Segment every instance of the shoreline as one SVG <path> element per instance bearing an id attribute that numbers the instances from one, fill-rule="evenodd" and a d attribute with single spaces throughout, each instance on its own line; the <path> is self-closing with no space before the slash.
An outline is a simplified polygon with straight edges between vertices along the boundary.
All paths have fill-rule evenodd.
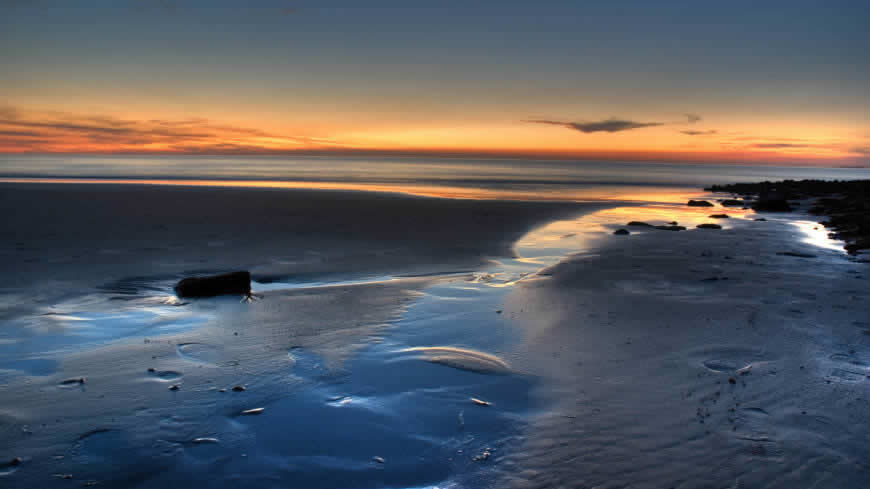
<path id="1" fill-rule="evenodd" d="M 512 244 L 532 228 L 555 219 L 615 204 L 605 203 L 521 202 L 441 199 L 346 191 L 163 187 L 57 184 L 26 185 L 0 184 L 0 210 L 6 217 L 0 226 L 0 235 L 6 238 L 0 252 L 9 284 L 35 284 L 39 282 L 67 282 L 71 287 L 112 289 L 121 294 L 151 287 L 149 280 L 176 280 L 188 274 L 250 269 L 255 281 L 274 282 L 321 276 L 368 276 L 389 273 L 409 275 L 475 269 L 491 258 L 513 256 Z M 38 285 L 34 293 L 50 292 L 51 283 Z"/>
<path id="2" fill-rule="evenodd" d="M 853 324 L 855 315 L 870 314 L 865 272 L 846 273 L 861 263 L 838 252 L 814 249 L 815 259 L 779 253 L 805 250 L 790 215 L 756 223 L 748 210 L 666 204 L 629 207 L 597 206 L 537 206 L 528 203 L 471 205 L 465 202 L 450 207 L 451 212 L 502 216 L 496 236 L 523 235 L 511 242 L 521 256 L 506 255 L 469 277 L 432 276 L 358 284 L 267 291 L 262 301 L 242 305 L 232 297 L 181 304 L 149 303 L 154 281 L 122 281 L 97 293 L 127 299 L 102 304 L 106 311 L 159 311 L 160 320 L 133 319 L 135 333 L 125 339 L 109 339 L 104 346 L 65 354 L 53 373 L 32 375 L 8 385 L 13 403 L 0 407 L 3 437 L 13 440 L 0 455 L 24 459 L 10 479 L 39 486 L 53 473 L 73 473 L 79 480 L 100 480 L 111 487 L 138 480 L 147 486 L 182 479 L 195 486 L 213 477 L 239 476 L 252 485 L 265 480 L 326 477 L 340 485 L 352 474 L 369 484 L 417 486 L 453 481 L 491 484 L 496 476 L 503 487 L 552 487 L 571 483 L 677 485 L 689 475 L 712 484 L 790 482 L 787 473 L 767 468 L 772 454 L 788 466 L 820 474 L 820 463 L 836 466 L 847 482 L 864 476 L 850 464 L 870 430 L 865 404 L 847 404 L 865 380 L 855 377 L 870 360 L 870 325 Z M 692 229 L 678 232 L 632 227 L 629 236 L 614 236 L 611 232 L 636 219 L 658 223 L 676 220 Z M 46 316 L 33 316 L 32 327 L 79 314 L 76 308 L 94 308 L 94 302 L 75 302 Z M 303 425 L 321 422 L 347 427 L 326 445 Z M 408 244 L 411 251 L 427 250 L 431 261 L 506 247 L 477 245 L 440 254 Z M 128 451 L 119 461 L 124 473 L 106 473 L 100 464 L 110 455 L 103 448 Z M 840 430 L 850 420 L 848 437 L 815 425 L 805 427 L 800 408 Z M 720 211 L 731 215 L 720 231 L 694 228 Z M 841 444 L 833 455 L 817 453 L 803 438 Z M 265 462 L 289 456 L 298 459 L 296 472 Z M 202 437 L 220 440 L 208 448 L 189 441 Z M 260 416 L 238 416 L 242 410 L 266 407 Z M 357 241 L 338 240 L 344 244 L 381 239 L 377 231 Z M 389 255 L 378 267 L 405 266 Z M 325 454 L 341 453 L 327 468 L 321 467 Z M 344 443 L 342 436 L 366 438 L 366 444 Z M 816 323 L 824 324 L 836 341 L 820 335 Z M 470 397 L 487 400 L 485 409 L 468 402 Z M 833 410 L 823 412 L 825 399 L 837 399 Z M 416 419 L 423 433 L 402 427 Z M 420 206 L 401 209 L 418 219 Z M 66 379 L 86 378 L 87 384 L 65 384 Z M 458 357 L 446 357 L 454 346 L 462 348 Z M 403 199 L 376 197 L 393 206 Z M 524 207 L 520 221 L 506 218 Z M 413 236 L 429 238 L 425 225 Z M 276 422 L 287 435 L 271 434 Z M 800 375 L 810 386 L 787 380 Z M 506 372 L 489 374 L 493 364 Z M 540 257 L 523 254 L 536 248 Z"/>

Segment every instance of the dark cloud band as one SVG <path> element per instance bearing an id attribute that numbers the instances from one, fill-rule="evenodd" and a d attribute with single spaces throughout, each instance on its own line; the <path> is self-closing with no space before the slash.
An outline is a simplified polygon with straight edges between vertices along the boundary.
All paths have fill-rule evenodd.
<path id="1" fill-rule="evenodd" d="M 586 122 L 568 122 L 538 119 L 536 120 L 528 120 L 525 122 L 540 124 L 546 124 L 564 127 L 585 133 L 605 132 L 612 133 L 648 127 L 661 126 L 665 124 L 661 122 L 640 122 L 615 118 L 611 118 L 606 120 Z"/>

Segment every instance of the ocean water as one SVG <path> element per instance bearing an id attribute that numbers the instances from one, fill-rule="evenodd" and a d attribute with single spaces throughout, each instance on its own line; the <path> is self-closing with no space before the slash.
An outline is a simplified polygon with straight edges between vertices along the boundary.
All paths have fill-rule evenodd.
<path id="1" fill-rule="evenodd" d="M 680 190 L 701 188 L 714 184 L 790 179 L 857 179 L 870 177 L 870 168 L 834 168 L 621 162 L 613 161 L 578 161 L 387 157 L 283 157 L 259 156 L 129 156 L 0 155 L 0 181 L 67 181 L 71 180 L 98 182 L 107 180 L 167 184 L 294 188 L 314 188 L 395 192 L 438 197 L 534 200 L 646 200 L 651 195 L 658 201 L 662 195 Z"/>
<path id="2" fill-rule="evenodd" d="M 661 225 L 674 219 L 689 227 L 706 220 L 711 210 L 685 207 L 687 197 L 713 198 L 700 189 L 708 184 L 790 178 L 869 178 L 869 170 L 656 164 L 474 160 L 313 158 L 295 161 L 278 158 L 4 157 L 0 161 L 0 179 L 15 188 L 17 182 L 224 186 L 375 191 L 450 198 L 584 201 L 573 215 L 560 215 L 516 238 L 513 255 L 455 269 L 382 270 L 367 272 L 284 274 L 252 284 L 262 299 L 249 303 L 230 297 L 184 302 L 171 293 L 178 271 L 218 266 L 189 260 L 169 269 L 165 264 L 192 253 L 181 246 L 160 248 L 162 228 L 147 220 L 153 201 L 117 210 L 130 227 L 154 227 L 155 241 L 126 248 L 117 243 L 89 250 L 76 247 L 75 229 L 61 227 L 51 205 L 37 212 L 51 249 L 34 252 L 11 231 L 2 258 L 45 255 L 51 264 L 26 283 L 6 283 L 0 292 L 0 457 L 23 457 L 23 465 L 0 465 L 0 486 L 29 487 L 65 482 L 53 474 L 69 474 L 82 483 L 97 482 L 103 487 L 183 487 L 428 488 L 547 487 L 549 458 L 561 463 L 578 445 L 606 455 L 618 441 L 625 446 L 670 442 L 649 423 L 615 424 L 606 409 L 619 421 L 644 419 L 643 399 L 608 407 L 609 391 L 624 393 L 635 370 L 606 357 L 583 367 L 597 375 L 580 381 L 582 390 L 540 396 L 551 387 L 530 365 L 547 364 L 529 345 L 545 332 L 511 299 L 519 286 L 569 257 L 593 258 L 615 229 L 634 219 Z M 744 428 L 737 434 L 758 440 L 728 474 L 712 481 L 723 487 L 743 487 L 733 474 L 753 480 L 772 459 L 786 474 L 806 469 L 818 481 L 825 468 L 800 465 L 818 454 L 813 451 L 796 464 L 768 446 L 761 436 Z M 815 249 L 823 263 L 842 265 L 843 251 L 811 222 L 777 214 L 769 219 L 794 241 Z M 259 248 L 253 258 L 242 251 L 272 235 L 250 231 L 238 245 L 225 236 L 208 237 L 208 248 L 230 250 L 229 259 L 291 269 L 303 262 L 278 255 L 282 247 Z M 596 426 L 597 412 L 582 420 L 592 436 L 566 442 L 545 424 L 553 416 L 565 419 L 565 403 L 586 410 L 587 396 L 603 403 L 605 422 Z M 680 461 L 657 465 L 641 450 L 629 465 L 639 468 L 640 479 L 612 482 L 613 486 L 681 481 Z M 111 259 L 97 273 L 124 273 L 94 287 L 52 274 L 53 267 L 69 266 L 85 277 L 96 272 L 75 266 L 75 255 L 90 253 Z M 715 460 L 720 445 L 699 443 L 704 431 L 695 428 L 684 441 L 700 459 Z M 825 463 L 849 463 L 846 477 L 860 482 L 852 450 L 825 450 Z M 729 347 L 691 361 L 716 365 L 753 349 Z M 733 216 L 721 224 L 727 229 L 754 223 L 751 210 L 716 208 Z M 588 340 L 622 346 L 627 341 L 618 324 Z M 761 409 L 753 405 L 739 411 L 749 427 L 761 432 Z M 317 243 L 304 253 L 305 264 L 335 261 Z M 669 283 L 657 283 L 654 291 L 636 290 L 626 281 L 626 298 L 669 292 Z M 600 466 L 625 467 L 624 451 L 602 460 Z M 87 198 L 87 193 L 63 193 L 64 185 L 52 185 L 65 200 Z M 825 440 L 842 435 L 829 427 L 811 432 Z M 682 376 L 711 375 L 701 367 L 679 370 Z M 574 483 L 596 483 L 595 478 L 576 473 Z M 251 408 L 266 408 L 259 416 L 240 415 Z M 537 430 L 551 437 L 535 447 Z M 564 344 L 584 343 L 573 332 Z M 218 234 L 222 221 L 204 223 Z M 669 426 L 692 423 L 676 416 Z M 668 358 L 663 372 L 681 362 Z M 527 452 L 539 455 L 517 466 Z M 670 381 L 665 371 L 654 386 Z M 352 233 L 339 235 L 352 247 Z"/>

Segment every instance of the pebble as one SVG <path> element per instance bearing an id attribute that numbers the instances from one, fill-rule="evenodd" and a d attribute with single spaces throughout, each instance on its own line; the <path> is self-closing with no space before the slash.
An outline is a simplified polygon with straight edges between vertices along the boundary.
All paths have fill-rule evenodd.
<path id="1" fill-rule="evenodd" d="M 375 456 L 371 459 L 375 462 L 380 464 L 384 464 L 385 463 L 385 459 L 379 456 Z"/>
<path id="2" fill-rule="evenodd" d="M 489 448 L 487 448 L 480 454 L 475 456 L 472 460 L 475 461 L 484 461 L 488 459 L 491 455 L 491 452 Z"/>

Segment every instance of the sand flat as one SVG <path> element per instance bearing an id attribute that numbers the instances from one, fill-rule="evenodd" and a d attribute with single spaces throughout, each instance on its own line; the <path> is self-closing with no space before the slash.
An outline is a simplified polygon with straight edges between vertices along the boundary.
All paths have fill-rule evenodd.
<path id="1" fill-rule="evenodd" d="M 228 480 L 257 486 L 280 480 L 304 487 L 457 486 L 550 487 L 574 484 L 628 486 L 782 485 L 811 480 L 846 486 L 867 479 L 860 458 L 868 430 L 864 390 L 868 366 L 866 265 L 836 249 L 816 246 L 800 215 L 755 222 L 752 212 L 733 211 L 725 229 L 712 233 L 691 228 L 710 214 L 673 203 L 601 209 L 599 205 L 475 202 L 311 192 L 290 196 L 234 189 L 232 195 L 270 202 L 264 217 L 247 222 L 245 205 L 213 211 L 231 213 L 229 238 L 192 226 L 182 233 L 190 244 L 156 256 L 117 245 L 80 258 L 87 266 L 56 254 L 44 263 L 16 265 L 14 272 L 41 275 L 6 295 L 3 327 L 8 339 L 3 402 L 0 406 L 0 456 L 24 461 L 2 476 L 15 483 L 37 485 L 52 474 L 70 474 L 111 487 L 224 484 Z M 260 300 L 242 304 L 236 297 L 174 302 L 170 290 L 178 273 L 224 267 L 248 259 L 263 281 Z M 307 198 L 331 227 L 341 222 L 356 231 L 339 233 L 298 217 L 286 220 L 297 227 L 273 230 L 276 213 Z M 626 237 L 611 232 L 631 220 L 688 224 L 688 231 L 639 230 Z M 87 234 L 70 241 L 71 248 L 102 245 L 109 211 L 99 211 Z M 386 221 L 365 232 L 366 209 L 380 209 L 380 198 L 404 227 L 401 239 Z M 149 198 L 205 199 L 214 196 L 148 189 Z M 171 217 L 177 207 L 155 203 L 158 213 L 140 218 L 147 224 Z M 435 237 L 429 227 L 455 220 L 458 226 Z M 152 257 L 135 271 L 123 264 L 132 257 Z M 33 228 L 34 242 L 49 247 L 50 237 Z M 778 253 L 785 250 L 813 253 L 813 260 Z M 239 415 L 263 407 L 257 416 Z"/>

